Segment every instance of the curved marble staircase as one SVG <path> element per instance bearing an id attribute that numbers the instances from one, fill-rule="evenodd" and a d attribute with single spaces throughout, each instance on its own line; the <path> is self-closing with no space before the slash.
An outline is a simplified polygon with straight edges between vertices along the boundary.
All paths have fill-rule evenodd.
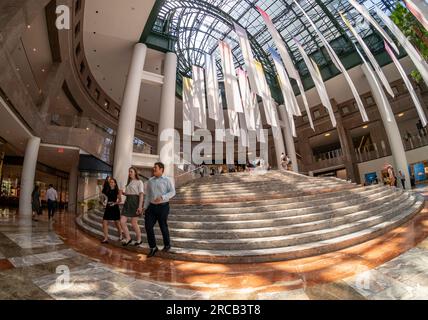
<path id="1" fill-rule="evenodd" d="M 374 238 L 404 223 L 418 213 L 424 207 L 424 199 L 421 195 L 395 188 L 380 186 L 364 187 L 334 178 L 317 178 L 304 176 L 289 172 L 273 171 L 263 174 L 237 173 L 199 179 L 177 189 L 177 196 L 171 204 L 171 214 L 169 218 L 169 225 L 173 249 L 168 254 L 160 253 L 159 256 L 192 261 L 232 263 L 246 263 L 285 260 L 317 255 L 345 248 Z M 103 211 L 94 210 L 76 219 L 79 226 L 94 236 L 101 237 Z M 110 228 L 111 240 L 117 241 L 117 232 L 111 224 Z M 155 230 L 160 248 L 162 244 L 160 229 Z M 144 223 L 140 222 L 146 244 Z M 131 249 L 147 252 L 147 248 L 132 248 Z"/>

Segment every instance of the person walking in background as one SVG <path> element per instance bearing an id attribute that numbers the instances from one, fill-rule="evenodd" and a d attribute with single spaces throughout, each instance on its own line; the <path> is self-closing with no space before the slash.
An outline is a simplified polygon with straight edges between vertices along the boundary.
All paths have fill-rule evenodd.
<path id="1" fill-rule="evenodd" d="M 50 183 L 49 188 L 46 193 L 46 199 L 48 206 L 48 216 L 49 220 L 53 219 L 57 203 L 58 197 L 57 191 L 54 188 L 52 184 L 51 185 Z"/>
<path id="2" fill-rule="evenodd" d="M 40 189 L 38 185 L 36 185 L 32 193 L 32 205 L 33 219 L 34 221 L 38 221 L 37 216 L 41 214 L 40 192 Z"/>
<path id="3" fill-rule="evenodd" d="M 405 184 L 405 179 L 406 181 L 405 176 L 404 174 L 403 174 L 401 170 L 399 170 L 399 178 L 400 178 L 403 189 L 406 189 Z"/>
<path id="4" fill-rule="evenodd" d="M 163 238 L 164 245 L 163 252 L 168 252 L 171 248 L 169 231 L 167 222 L 170 209 L 169 202 L 176 194 L 175 188 L 168 177 L 163 176 L 165 168 L 164 163 L 155 163 L 153 170 L 153 177 L 147 182 L 147 192 L 144 204 L 145 213 L 145 227 L 147 234 L 148 242 L 150 247 L 150 251 L 148 255 L 149 258 L 154 256 L 158 250 L 154 231 L 154 227 L 157 221 L 158 222 Z"/>
<path id="5" fill-rule="evenodd" d="M 142 239 L 140 227 L 138 223 L 138 217 L 142 215 L 143 211 L 144 193 L 144 184 L 139 178 L 138 172 L 136 168 L 132 167 L 129 170 L 128 182 L 124 191 L 126 198 L 123 209 L 121 219 L 121 223 L 125 238 L 123 242 L 123 246 L 126 246 L 130 245 L 132 241 L 127 224 L 128 222 L 128 218 L 131 218 L 131 223 L 136 235 L 136 241 L 135 246 L 138 246 L 142 244 Z"/>
<path id="6" fill-rule="evenodd" d="M 108 188 L 103 189 L 103 193 L 107 196 L 107 202 L 104 214 L 103 220 L 103 224 L 104 240 L 101 242 L 104 244 L 108 243 L 108 239 L 109 221 L 113 221 L 115 223 L 119 236 L 119 241 L 123 241 L 123 234 L 120 222 L 120 214 L 119 203 L 121 203 L 121 198 L 119 192 L 119 190 L 116 179 L 110 178 Z"/>
<path id="7" fill-rule="evenodd" d="M 387 170 L 389 181 L 389 185 L 392 186 L 396 186 L 397 184 L 396 178 L 392 165 L 388 165 Z"/>

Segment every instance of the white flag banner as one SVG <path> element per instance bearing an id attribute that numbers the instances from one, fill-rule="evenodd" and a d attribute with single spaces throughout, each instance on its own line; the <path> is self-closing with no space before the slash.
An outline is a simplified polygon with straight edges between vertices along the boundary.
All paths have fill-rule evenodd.
<path id="1" fill-rule="evenodd" d="M 193 114 L 193 96 L 194 98 L 193 89 L 193 80 L 187 77 L 183 77 L 183 130 L 185 135 L 192 136 L 194 131 Z"/>
<path id="2" fill-rule="evenodd" d="M 331 103 L 323 80 L 317 65 L 313 60 L 309 58 L 304 49 L 297 39 L 294 40 L 304 61 L 313 80 L 317 91 L 320 97 L 322 103 L 327 110 L 329 114 L 333 127 L 336 127 L 336 121 Z"/>
<path id="3" fill-rule="evenodd" d="M 357 104 L 357 106 L 364 122 L 368 122 L 369 121 L 364 105 L 358 92 L 349 74 L 337 55 L 326 39 L 316 26 L 314 22 L 310 18 L 300 5 L 298 4 L 296 0 L 293 0 L 296 5 L 299 9 L 304 15 L 313 28 L 317 33 L 320 39 L 324 45 L 332 60 L 335 65 L 343 74 L 352 92 Z"/>
<path id="4" fill-rule="evenodd" d="M 194 119 L 195 125 L 202 129 L 207 129 L 206 101 L 204 72 L 204 69 L 196 66 L 192 66 L 193 83 L 194 105 Z"/>
<path id="5" fill-rule="evenodd" d="M 238 81 L 236 75 L 235 70 L 232 53 L 229 45 L 223 41 L 220 41 L 219 44 L 220 51 L 223 68 L 224 80 L 225 89 L 227 106 L 229 110 L 236 112 L 243 112 L 242 102 L 239 91 Z"/>
<path id="6" fill-rule="evenodd" d="M 277 127 L 278 125 L 274 116 L 273 110 L 274 106 L 273 105 L 273 101 L 270 90 L 269 86 L 268 86 L 264 71 L 261 63 L 255 60 L 254 63 L 257 75 L 256 74 L 256 79 L 259 85 L 262 90 L 262 94 L 261 96 L 263 103 L 266 119 L 267 123 L 273 127 Z"/>
<path id="7" fill-rule="evenodd" d="M 297 102 L 291 85 L 290 80 L 280 60 L 280 58 L 272 48 L 270 48 L 270 52 L 274 62 L 276 68 L 278 73 L 278 79 L 282 93 L 284 98 L 284 102 L 287 113 L 289 117 L 290 126 L 292 129 L 292 133 L 295 138 L 297 133 L 296 133 L 293 115 L 294 115 L 293 108 L 293 104 Z M 313 130 L 313 124 L 311 118 L 311 125 Z M 310 117 L 310 110 L 308 114 Z"/>
<path id="8" fill-rule="evenodd" d="M 342 19 L 350 30 L 358 42 L 367 56 L 377 74 L 386 90 L 391 97 L 396 97 L 381 67 L 380 66 L 372 53 L 369 48 L 361 37 L 351 24 L 350 22 L 343 13 L 339 12 L 340 15 Z"/>
<path id="9" fill-rule="evenodd" d="M 243 56 L 246 69 L 251 86 L 251 90 L 260 96 L 262 95 L 262 90 L 258 83 L 256 79 L 256 72 L 254 64 L 255 59 L 252 51 L 246 30 L 241 27 L 234 22 L 234 28 L 239 40 L 241 51 Z"/>
<path id="10" fill-rule="evenodd" d="M 225 122 L 223 110 L 221 103 L 220 106 L 220 111 L 218 114 L 218 120 L 215 121 L 216 131 L 216 141 L 226 142 L 225 141 L 225 137 L 226 133 L 225 128 Z"/>
<path id="11" fill-rule="evenodd" d="M 427 124 L 427 120 L 424 111 L 422 107 L 415 91 L 410 80 L 409 79 L 405 71 L 386 41 L 385 42 L 385 48 L 391 58 L 396 66 L 401 76 L 402 77 L 409 92 L 415 105 L 416 109 L 423 126 L 425 127 Z"/>
<path id="12" fill-rule="evenodd" d="M 250 89 L 249 82 L 248 83 L 247 73 L 241 69 L 237 69 L 238 80 L 242 99 L 243 103 L 243 107 L 246 121 L 246 126 L 248 130 L 255 131 L 256 129 L 254 104 L 253 103 L 253 95 Z"/>
<path id="13" fill-rule="evenodd" d="M 373 83 L 374 81 L 376 87 L 371 89 L 373 90 L 377 90 L 382 100 L 382 107 L 384 108 L 388 123 L 389 122 L 391 122 L 394 117 L 394 116 L 391 109 L 389 105 L 389 101 L 386 99 L 386 95 L 382 93 L 382 87 L 374 71 L 370 65 L 360 51 L 356 45 L 355 47 L 357 52 L 360 56 L 367 70 L 369 75 L 373 80 Z"/>
<path id="14" fill-rule="evenodd" d="M 419 21 L 428 32 L 428 2 L 425 0 L 404 0 L 406 6 L 409 10 Z"/>
<path id="15" fill-rule="evenodd" d="M 218 83 L 217 71 L 216 64 L 214 56 L 211 56 L 207 54 L 205 55 L 206 67 L 205 71 L 206 79 L 206 88 L 207 94 L 208 112 L 209 118 L 214 120 L 218 120 L 219 116 L 218 114 L 219 110 L 219 101 L 220 93 Z"/>
<path id="16" fill-rule="evenodd" d="M 248 131 L 245 114 L 241 113 L 238 113 L 239 122 L 240 126 L 240 139 L 239 139 L 243 147 L 247 147 L 249 146 L 249 142 L 248 137 L 249 139 Z"/>
<path id="17" fill-rule="evenodd" d="M 357 1 L 353 0 L 349 0 L 350 3 L 364 18 L 366 20 L 378 31 L 394 50 L 398 55 L 399 53 L 399 49 L 391 38 L 386 32 L 377 22 L 371 15 L 366 7 L 358 3 Z"/>
<path id="18" fill-rule="evenodd" d="M 252 102 L 255 114 L 255 126 L 257 134 L 257 138 L 260 143 L 266 143 L 267 141 L 265 138 L 263 125 L 257 96 L 255 93 L 252 93 Z"/>
<path id="19" fill-rule="evenodd" d="M 425 60 L 421 55 L 410 42 L 407 38 L 402 32 L 395 24 L 381 9 L 375 8 L 377 15 L 392 32 L 401 45 L 406 51 L 414 64 L 420 73 L 426 84 L 428 85 L 428 64 Z"/>
<path id="20" fill-rule="evenodd" d="M 234 110 L 228 110 L 229 126 L 230 134 L 232 134 L 234 136 L 239 137 L 240 135 L 240 131 L 239 118 L 238 113 L 233 111 Z"/>
<path id="21" fill-rule="evenodd" d="M 299 74 L 293 63 L 291 58 L 286 48 L 283 40 L 281 36 L 275 27 L 269 15 L 259 7 L 255 6 L 263 18 L 266 25 L 278 50 L 290 78 L 295 79 L 298 85 L 305 107 L 305 108 L 308 113 L 309 107 L 308 102 L 302 82 Z M 293 104 L 293 114 L 297 116 L 301 116 L 300 109 L 296 100 Z M 309 111 L 308 116 L 312 129 L 314 129 L 311 116 Z M 283 64 L 280 62 L 281 66 Z"/>

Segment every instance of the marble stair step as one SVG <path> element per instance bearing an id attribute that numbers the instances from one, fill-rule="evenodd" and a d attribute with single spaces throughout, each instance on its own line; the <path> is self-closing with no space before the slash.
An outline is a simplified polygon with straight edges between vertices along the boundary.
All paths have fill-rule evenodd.
<path id="1" fill-rule="evenodd" d="M 269 193 L 276 193 L 280 192 L 295 193 L 305 191 L 309 188 L 313 190 L 318 190 L 334 188 L 341 188 L 344 186 L 338 186 L 334 184 L 329 185 L 313 186 L 308 186 L 300 188 L 297 188 L 293 186 L 277 186 L 268 188 L 264 188 L 260 186 L 254 186 L 250 188 L 246 188 L 242 189 L 233 188 L 229 190 L 218 190 L 214 185 L 210 190 L 200 191 L 202 190 L 189 191 L 187 192 L 177 191 L 177 198 L 192 197 L 217 197 L 230 196 L 231 194 L 238 195 L 252 194 Z"/>
<path id="2" fill-rule="evenodd" d="M 298 183 L 294 183 L 290 181 L 272 180 L 264 182 L 257 181 L 251 182 L 224 183 L 217 183 L 213 182 L 209 184 L 202 184 L 194 182 L 194 185 L 186 185 L 176 189 L 182 193 L 197 191 L 209 191 L 216 190 L 220 191 L 239 190 L 244 190 L 255 187 L 260 188 L 280 188 L 278 187 L 296 188 L 294 189 L 311 187 L 318 184 L 323 185 L 330 185 L 339 186 L 346 185 L 351 183 L 346 182 L 342 183 L 335 181 L 325 181 L 321 182 L 315 181 L 309 181 Z"/>
<path id="3" fill-rule="evenodd" d="M 331 214 L 315 222 L 313 221 L 308 222 L 304 221 L 299 221 L 294 224 L 283 226 L 278 225 L 274 228 L 268 227 L 261 227 L 245 229 L 245 224 L 232 229 L 225 228 L 223 224 L 219 224 L 217 230 L 213 229 L 208 230 L 204 229 L 187 229 L 181 226 L 177 226 L 173 221 L 169 222 L 171 237 L 191 237 L 195 239 L 233 239 L 258 238 L 265 237 L 280 236 L 298 233 L 313 231 L 349 223 L 364 219 L 370 216 L 395 207 L 399 206 L 404 202 L 408 200 L 408 194 L 403 194 L 403 197 L 396 199 L 390 199 L 393 201 L 384 201 L 380 204 L 362 210 L 358 208 L 353 212 L 346 213 L 341 216 Z M 88 214 L 87 221 L 91 220 L 92 226 L 101 226 L 102 220 L 101 216 Z M 145 232 L 144 227 L 140 222 L 142 232 Z M 129 223 L 128 228 L 132 229 Z M 114 232 L 113 227 L 110 230 Z"/>
<path id="4" fill-rule="evenodd" d="M 356 199 L 349 201 L 345 201 L 341 203 L 334 203 L 334 205 L 326 207 L 310 207 L 286 210 L 287 212 L 273 211 L 269 214 L 265 213 L 250 217 L 243 216 L 243 221 L 241 215 L 237 216 L 235 212 L 231 214 L 231 220 L 215 221 L 209 221 L 203 213 L 199 212 L 197 216 L 201 218 L 196 221 L 188 216 L 183 217 L 179 216 L 174 212 L 171 213 L 169 220 L 169 225 L 176 228 L 191 229 L 218 229 L 221 223 L 221 228 L 230 229 L 266 227 L 275 227 L 281 225 L 290 225 L 304 222 L 308 222 L 326 219 L 355 212 L 359 210 L 365 210 L 378 204 L 396 199 L 402 199 L 407 195 L 403 193 L 392 193 L 387 191 L 382 194 L 370 195 L 374 199 L 368 203 L 367 198 L 360 202 Z M 95 210 L 89 214 L 97 216 L 100 221 L 103 217 L 104 212 Z M 140 218 L 138 223 L 143 224 L 143 218 Z"/>
<path id="5" fill-rule="evenodd" d="M 369 201 L 375 201 L 379 198 L 386 196 L 395 197 L 399 196 L 403 191 L 397 190 L 393 192 L 385 188 L 382 192 L 371 194 L 367 191 L 364 193 L 350 197 L 346 196 L 340 196 L 330 199 L 307 202 L 298 202 L 239 208 L 205 209 L 202 207 L 193 208 L 190 210 L 184 210 L 179 208 L 171 207 L 171 219 L 178 221 L 201 221 L 205 222 L 226 221 L 240 221 L 260 219 L 270 219 L 282 217 L 286 217 L 314 213 L 321 213 L 327 211 L 336 210 L 350 205 L 365 204 Z M 96 209 L 100 216 L 104 215 L 102 210 Z"/>
<path id="6" fill-rule="evenodd" d="M 424 203 L 423 197 L 416 195 L 417 200 L 413 205 L 394 217 L 381 223 L 362 230 L 325 240 L 315 241 L 308 243 L 284 247 L 278 247 L 267 249 L 252 249 L 246 248 L 243 250 L 214 250 L 187 248 L 179 247 L 174 244 L 173 248 L 169 254 L 161 254 L 158 256 L 174 259 L 205 262 L 232 263 L 248 263 L 287 260 L 311 256 L 338 250 L 367 241 L 383 234 L 400 225 L 422 210 Z M 81 218 L 77 218 L 77 223 L 80 227 L 91 234 L 100 238 L 103 234 L 100 230 L 92 228 L 82 223 Z M 147 248 L 127 248 L 131 250 L 135 250 L 147 253 Z"/>
<path id="7" fill-rule="evenodd" d="M 214 215 L 234 213 L 234 214 L 255 213 L 263 212 L 280 211 L 292 209 L 298 209 L 331 205 L 335 203 L 341 203 L 344 201 L 351 201 L 355 200 L 375 197 L 379 194 L 389 193 L 393 194 L 395 193 L 388 190 L 384 190 L 374 194 L 367 191 L 359 193 L 349 194 L 343 193 L 343 196 L 339 193 L 335 193 L 335 196 L 322 198 L 320 197 L 310 200 L 299 200 L 299 198 L 290 198 L 286 200 L 282 198 L 281 201 L 271 204 L 254 203 L 250 206 L 233 206 L 233 203 L 226 207 L 206 207 L 199 205 L 182 207 L 173 205 L 171 205 L 171 210 L 175 212 L 178 215 L 200 215 L 201 211 L 203 211 L 205 215 Z M 270 203 L 267 201 L 263 203 Z M 397 190 L 396 192 L 401 192 Z"/>
<path id="8" fill-rule="evenodd" d="M 252 201 L 238 202 L 230 202 L 230 201 L 221 203 L 201 204 L 186 204 L 171 202 L 171 206 L 177 209 L 184 210 L 202 209 L 206 210 L 227 208 L 232 209 L 258 206 L 257 207 L 270 205 L 301 202 L 308 202 L 321 199 L 326 200 L 342 195 L 352 196 L 356 194 L 362 194 L 369 191 L 374 192 L 381 190 L 388 189 L 392 190 L 391 188 L 378 185 L 372 185 L 374 186 L 364 187 L 362 186 L 346 189 L 335 190 L 327 193 L 306 195 L 302 193 L 294 197 L 287 197 L 286 193 L 283 197 L 274 199 L 270 198 L 266 198 Z"/>
<path id="9" fill-rule="evenodd" d="M 276 247 L 282 247 L 310 242 L 324 240 L 335 237 L 341 236 L 347 233 L 351 233 L 381 223 L 390 219 L 412 205 L 415 201 L 415 196 L 411 195 L 409 200 L 396 207 L 371 216 L 367 218 L 354 222 L 346 224 L 314 231 L 303 232 L 297 234 L 243 239 L 238 238 L 232 239 L 197 239 L 189 237 L 170 237 L 174 246 L 186 248 L 199 249 L 223 249 L 234 250 L 257 249 L 264 249 Z M 143 238 L 145 237 L 145 233 L 143 233 Z"/>
<path id="10" fill-rule="evenodd" d="M 179 195 L 171 202 L 175 204 L 204 204 L 204 205 L 220 203 L 228 203 L 233 202 L 237 203 L 241 202 L 254 201 L 262 200 L 267 198 L 272 199 L 289 198 L 293 198 L 306 195 L 319 195 L 331 193 L 337 191 L 354 189 L 354 186 L 344 186 L 340 187 L 328 187 L 312 188 L 310 189 L 292 192 L 287 192 L 281 191 L 269 193 L 265 192 L 260 193 L 256 192 L 249 194 L 230 194 L 226 196 L 210 197 L 180 197 Z"/>
<path id="11" fill-rule="evenodd" d="M 411 219 L 423 209 L 424 203 L 423 197 L 418 199 L 412 207 L 406 209 L 392 219 L 366 229 L 343 235 L 339 237 L 292 246 L 272 248 L 268 249 L 242 250 L 199 250 L 174 247 L 169 254 L 164 256 L 172 259 L 176 259 L 188 261 L 192 261 L 218 263 L 248 263 L 271 262 L 289 260 L 314 256 L 336 251 L 350 247 L 370 240 L 380 236 L 401 225 Z"/>

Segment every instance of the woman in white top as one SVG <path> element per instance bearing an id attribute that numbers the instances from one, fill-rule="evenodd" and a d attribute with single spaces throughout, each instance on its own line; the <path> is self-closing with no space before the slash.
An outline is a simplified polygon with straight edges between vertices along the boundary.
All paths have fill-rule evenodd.
<path id="1" fill-rule="evenodd" d="M 143 211 L 144 197 L 144 186 L 143 182 L 139 178 L 138 173 L 136 168 L 132 167 L 129 170 L 129 176 L 127 185 L 124 191 L 124 194 L 126 197 L 121 217 L 121 223 L 122 227 L 125 237 L 123 244 L 124 246 L 128 246 L 132 241 L 127 224 L 128 222 L 128 218 L 131 218 L 131 223 L 134 230 L 136 234 L 136 241 L 135 246 L 138 246 L 142 244 L 142 239 L 140 227 L 138 223 L 138 219 L 141 215 Z"/>

